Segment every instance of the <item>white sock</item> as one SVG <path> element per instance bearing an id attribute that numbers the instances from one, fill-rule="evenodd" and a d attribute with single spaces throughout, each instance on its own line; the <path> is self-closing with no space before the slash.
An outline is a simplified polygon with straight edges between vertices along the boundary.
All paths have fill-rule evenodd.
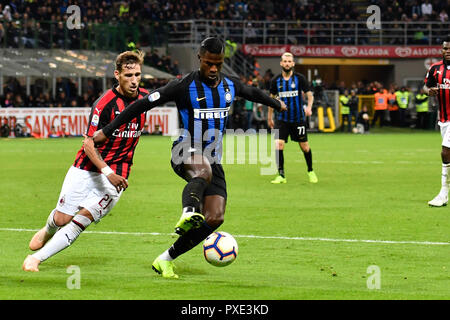
<path id="1" fill-rule="evenodd" d="M 46 260 L 71 245 L 78 237 L 85 228 L 91 223 L 90 219 L 82 215 L 78 215 L 73 218 L 71 222 L 66 225 L 56 232 L 55 234 L 44 247 L 34 254 L 32 256 L 40 260 L 41 262 Z"/>
<path id="2" fill-rule="evenodd" d="M 168 250 L 166 250 L 166 251 L 162 253 L 159 257 L 161 258 L 161 260 L 171 261 L 174 260 L 170 255 Z"/>
<path id="3" fill-rule="evenodd" d="M 443 162 L 442 167 L 441 186 L 440 195 L 444 196 L 448 196 L 449 189 L 448 182 L 448 172 L 450 167 L 450 163 L 447 164 Z"/>
<path id="4" fill-rule="evenodd" d="M 56 210 L 55 208 L 50 214 L 46 222 L 45 229 L 46 227 L 46 232 L 52 235 L 56 233 L 59 229 L 60 227 L 56 225 L 54 221 L 54 217 Z"/>

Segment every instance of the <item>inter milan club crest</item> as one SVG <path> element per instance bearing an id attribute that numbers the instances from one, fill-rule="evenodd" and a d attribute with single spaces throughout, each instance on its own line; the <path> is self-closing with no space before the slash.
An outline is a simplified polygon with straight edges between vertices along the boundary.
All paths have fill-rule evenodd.
<path id="1" fill-rule="evenodd" d="M 292 83 L 291 86 L 292 89 L 295 89 L 296 86 L 295 83 Z"/>
<path id="2" fill-rule="evenodd" d="M 225 94 L 225 99 L 227 103 L 231 102 L 232 101 L 232 97 L 231 93 L 227 91 Z"/>

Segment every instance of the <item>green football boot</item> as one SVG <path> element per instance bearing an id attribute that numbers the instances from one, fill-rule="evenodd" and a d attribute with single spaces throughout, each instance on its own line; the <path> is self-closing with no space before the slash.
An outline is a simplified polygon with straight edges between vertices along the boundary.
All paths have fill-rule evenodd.
<path id="1" fill-rule="evenodd" d="M 308 171 L 309 181 L 311 183 L 317 183 L 318 181 L 318 179 L 315 173 L 313 172 L 315 171 L 310 171 L 309 173 Z"/>
<path id="2" fill-rule="evenodd" d="M 181 217 L 175 227 L 175 233 L 182 235 L 192 228 L 197 228 L 201 226 L 205 219 L 203 215 L 199 213 L 197 213 L 193 211 L 189 211 L 184 209 Z"/>
<path id="3" fill-rule="evenodd" d="M 287 179 L 283 177 L 280 175 L 278 175 L 275 179 L 271 181 L 272 184 L 276 184 L 287 183 Z"/>
<path id="4" fill-rule="evenodd" d="M 169 261 L 160 259 L 160 257 L 157 257 L 154 261 L 152 265 L 152 269 L 159 274 L 161 274 L 163 278 L 176 279 L 180 278 L 179 277 L 178 275 L 174 273 L 174 266 L 175 268 L 173 261 Z"/>

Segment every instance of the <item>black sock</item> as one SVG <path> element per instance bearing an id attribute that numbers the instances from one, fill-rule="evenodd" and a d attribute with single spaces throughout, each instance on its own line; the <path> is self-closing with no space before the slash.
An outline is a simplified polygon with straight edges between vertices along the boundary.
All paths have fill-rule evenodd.
<path id="1" fill-rule="evenodd" d="M 313 171 L 312 164 L 312 154 L 311 149 L 307 152 L 303 152 L 306 162 L 308 168 L 308 172 Z"/>
<path id="2" fill-rule="evenodd" d="M 284 168 L 284 155 L 283 150 L 276 150 L 277 154 L 275 155 L 278 157 L 276 157 L 278 168 L 279 175 L 283 177 L 283 178 L 285 177 Z"/>
<path id="3" fill-rule="evenodd" d="M 195 208 L 195 212 L 201 212 L 201 205 L 203 202 L 203 195 L 206 188 L 208 184 L 206 180 L 199 177 L 197 177 L 190 180 L 183 190 L 182 197 L 182 204 L 183 208 L 190 207 Z"/>
<path id="4" fill-rule="evenodd" d="M 210 227 L 205 221 L 199 228 L 192 229 L 188 231 L 183 235 L 182 234 L 168 250 L 170 256 L 174 259 L 186 252 L 190 250 L 196 246 L 205 239 L 213 232 L 214 232 L 215 228 Z"/>

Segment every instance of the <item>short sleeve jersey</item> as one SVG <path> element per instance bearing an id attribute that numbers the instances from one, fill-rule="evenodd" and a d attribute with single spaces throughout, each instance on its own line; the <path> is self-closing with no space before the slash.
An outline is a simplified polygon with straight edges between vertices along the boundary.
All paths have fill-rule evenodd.
<path id="1" fill-rule="evenodd" d="M 287 107 L 287 112 L 278 112 L 276 119 L 288 122 L 299 123 L 306 120 L 303 104 L 302 92 L 306 92 L 311 91 L 309 84 L 304 75 L 297 73 L 293 73 L 291 77 L 286 81 L 280 73 L 272 79 L 270 87 L 270 93 L 283 100 Z"/>
<path id="2" fill-rule="evenodd" d="M 437 97 L 439 102 L 439 122 L 450 122 L 450 65 L 446 63 L 443 60 L 432 65 L 429 69 L 424 80 L 424 84 L 429 88 L 438 87 L 438 93 Z"/>
<path id="3" fill-rule="evenodd" d="M 108 164 L 115 173 L 124 177 L 128 178 L 133 161 L 134 152 L 145 123 L 146 113 L 143 113 L 138 116 L 128 123 L 124 124 L 115 130 L 112 135 L 105 144 L 97 148 L 104 161 Z M 96 130 L 103 128 L 122 112 L 125 108 L 135 101 L 145 96 L 149 91 L 139 88 L 139 95 L 134 99 L 130 99 L 122 95 L 114 88 L 108 90 L 99 98 L 94 103 L 91 109 L 88 126 L 86 134 L 91 137 Z M 85 153 L 82 146 L 76 156 L 74 166 L 84 170 L 100 172 L 98 168 L 93 164 Z"/>

